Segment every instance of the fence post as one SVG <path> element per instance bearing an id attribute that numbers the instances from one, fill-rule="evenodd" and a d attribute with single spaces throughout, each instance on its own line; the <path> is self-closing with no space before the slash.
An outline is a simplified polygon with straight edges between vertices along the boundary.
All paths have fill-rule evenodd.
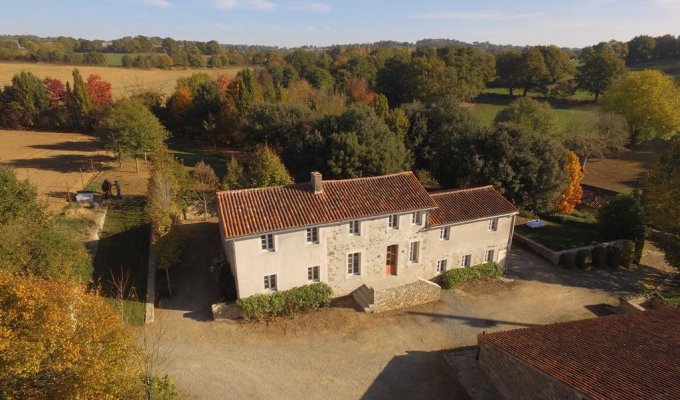
<path id="1" fill-rule="evenodd" d="M 68 203 L 72 202 L 71 201 L 70 196 L 70 191 L 69 186 L 67 181 L 66 184 L 66 198 Z"/>

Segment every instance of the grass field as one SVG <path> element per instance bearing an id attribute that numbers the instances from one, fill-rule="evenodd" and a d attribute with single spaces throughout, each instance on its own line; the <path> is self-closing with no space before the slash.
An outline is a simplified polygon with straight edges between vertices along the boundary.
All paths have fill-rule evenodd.
<path id="1" fill-rule="evenodd" d="M 489 93 L 478 96 L 473 103 L 469 103 L 468 108 L 471 114 L 484 126 L 491 126 L 497 113 L 509 105 L 513 98 L 506 94 L 494 93 Z M 585 100 L 569 100 L 552 98 L 548 100 L 555 111 L 557 115 L 559 125 L 562 130 L 565 130 L 573 120 L 577 120 L 597 110 L 597 105 L 592 102 Z"/>
<path id="2" fill-rule="evenodd" d="M 557 251 L 589 245 L 597 242 L 596 232 L 595 229 L 585 229 L 563 224 L 559 224 L 545 220 L 546 226 L 536 229 L 531 228 L 526 225 L 516 225 L 515 232 L 544 246 L 552 250 Z"/>
<path id="3" fill-rule="evenodd" d="M 243 68 L 237 66 L 221 69 L 179 69 L 167 70 L 153 69 L 149 70 L 139 69 L 128 69 L 109 67 L 77 66 L 33 63 L 12 63 L 2 62 L 0 66 L 0 86 L 9 85 L 13 76 L 23 71 L 29 71 L 41 78 L 48 77 L 57 78 L 63 81 L 72 81 L 72 72 L 74 68 L 78 68 L 85 79 L 91 74 L 99 75 L 105 80 L 111 83 L 113 96 L 117 98 L 129 95 L 143 89 L 161 90 L 166 96 L 172 92 L 179 77 L 188 76 L 200 72 L 206 73 L 214 78 L 226 73 L 233 75 Z"/>
<path id="4" fill-rule="evenodd" d="M 665 60 L 663 61 L 656 61 L 640 64 L 635 66 L 630 69 L 636 71 L 641 71 L 647 69 L 653 69 L 660 70 L 673 77 L 680 83 L 680 60 Z"/>

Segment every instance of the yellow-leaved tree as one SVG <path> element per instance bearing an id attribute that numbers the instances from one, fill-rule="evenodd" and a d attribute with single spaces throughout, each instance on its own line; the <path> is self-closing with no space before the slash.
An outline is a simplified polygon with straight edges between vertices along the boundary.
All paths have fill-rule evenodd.
<path id="1" fill-rule="evenodd" d="M 57 398 L 105 399 L 138 398 L 144 397 L 144 389 L 141 383 L 142 372 L 139 360 L 141 350 L 135 343 L 130 329 L 120 321 L 120 317 L 104 299 L 80 285 L 53 278 L 45 278 L 27 274 L 16 274 L 0 269 L 0 366 L 0 399 Z"/>
<path id="2" fill-rule="evenodd" d="M 567 151 L 567 162 L 565 166 L 565 170 L 569 177 L 569 181 L 568 185 L 556 201 L 555 206 L 556 211 L 561 214 L 570 214 L 581 201 L 583 192 L 580 183 L 583 178 L 583 174 L 581 170 L 578 156 L 572 151 Z"/>

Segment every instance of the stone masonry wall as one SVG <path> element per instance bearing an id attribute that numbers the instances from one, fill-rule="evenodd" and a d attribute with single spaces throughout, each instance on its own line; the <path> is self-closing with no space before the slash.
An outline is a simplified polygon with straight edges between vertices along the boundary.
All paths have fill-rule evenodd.
<path id="1" fill-rule="evenodd" d="M 440 300 L 441 289 L 437 284 L 423 279 L 420 279 L 414 282 L 399 286 L 374 291 L 374 304 L 371 308 L 371 312 L 379 312 L 403 308 L 436 301 Z"/>
<path id="2" fill-rule="evenodd" d="M 505 400 L 543 400 L 562 399 L 567 400 L 571 399 L 578 400 L 591 399 L 589 397 L 569 386 L 552 378 L 535 368 L 500 350 L 494 345 L 481 341 L 479 344 L 480 348 L 479 363 L 480 368 L 493 383 L 495 387 Z"/>

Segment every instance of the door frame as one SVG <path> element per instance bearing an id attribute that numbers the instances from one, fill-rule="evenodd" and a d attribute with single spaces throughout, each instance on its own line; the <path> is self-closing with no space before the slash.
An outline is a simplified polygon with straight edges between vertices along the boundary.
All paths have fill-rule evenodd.
<path id="1" fill-rule="evenodd" d="M 398 245 L 391 245 L 387 247 L 386 256 L 386 275 L 391 276 L 396 276 L 398 269 Z"/>

